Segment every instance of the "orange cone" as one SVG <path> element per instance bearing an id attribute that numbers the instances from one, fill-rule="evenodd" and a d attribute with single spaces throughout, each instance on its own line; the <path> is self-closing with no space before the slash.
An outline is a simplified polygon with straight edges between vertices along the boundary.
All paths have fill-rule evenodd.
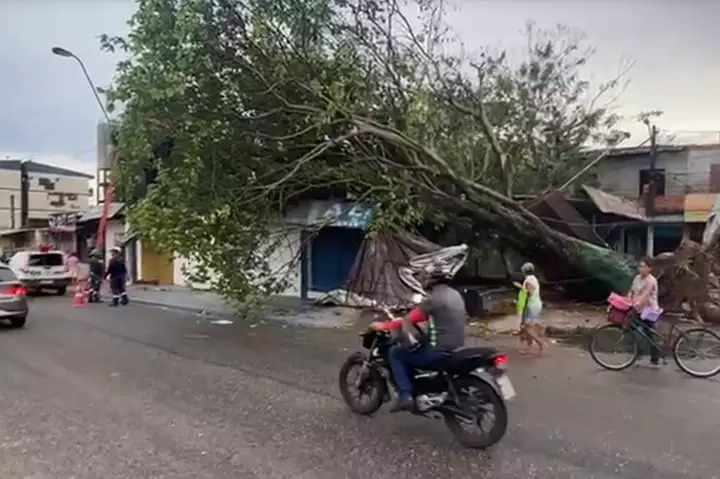
<path id="1" fill-rule="evenodd" d="M 73 307 L 78 308 L 85 307 L 86 303 L 85 302 L 85 293 L 81 283 L 77 283 L 74 296 Z"/>

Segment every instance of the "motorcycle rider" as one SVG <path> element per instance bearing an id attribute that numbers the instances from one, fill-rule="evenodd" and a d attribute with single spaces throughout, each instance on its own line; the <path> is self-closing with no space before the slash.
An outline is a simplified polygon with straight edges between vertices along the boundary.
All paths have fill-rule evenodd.
<path id="1" fill-rule="evenodd" d="M 125 289 L 127 274 L 127 269 L 119 247 L 114 247 L 111 251 L 111 257 L 104 277 L 109 278 L 111 291 L 113 296 L 110 306 L 117 306 L 119 302 L 124 305 L 128 305 L 128 297 Z"/>
<path id="2" fill-rule="evenodd" d="M 437 263 L 423 266 L 422 274 L 427 294 L 424 300 L 404 317 L 385 323 L 374 323 L 370 326 L 377 330 L 391 331 L 401 328 L 407 339 L 406 344 L 396 344 L 391 347 L 389 354 L 390 363 L 397 385 L 398 399 L 391 407 L 390 412 L 415 410 L 412 386 L 413 369 L 418 368 L 425 368 L 448 355 L 454 350 L 463 346 L 465 341 L 465 327 L 468 317 L 464 300 L 461 294 L 448 284 L 467 258 L 467 247 L 462 245 L 460 262 L 456 262 L 452 265 Z M 414 325 L 427 322 L 427 332 L 419 340 L 413 337 L 419 333 Z"/>
<path id="3" fill-rule="evenodd" d="M 101 302 L 100 293 L 102 281 L 105 274 L 105 267 L 101 251 L 97 249 L 93 249 L 90 254 L 90 262 L 89 266 L 90 270 L 90 301 L 95 302 Z"/>

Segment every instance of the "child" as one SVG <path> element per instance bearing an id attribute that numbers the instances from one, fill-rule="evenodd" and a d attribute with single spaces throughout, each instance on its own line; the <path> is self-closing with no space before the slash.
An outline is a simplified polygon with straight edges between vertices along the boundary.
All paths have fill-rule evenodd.
<path id="1" fill-rule="evenodd" d="M 526 263 L 522 266 L 521 270 L 525 277 L 522 285 L 520 286 L 527 296 L 526 302 L 521 319 L 521 344 L 524 340 L 527 344 L 527 349 L 519 351 L 523 354 L 530 353 L 533 343 L 537 343 L 539 348 L 538 355 L 542 354 L 545 344 L 542 338 L 544 329 L 539 321 L 539 317 L 542 310 L 542 305 L 539 282 L 535 274 L 535 269 L 533 263 Z"/>

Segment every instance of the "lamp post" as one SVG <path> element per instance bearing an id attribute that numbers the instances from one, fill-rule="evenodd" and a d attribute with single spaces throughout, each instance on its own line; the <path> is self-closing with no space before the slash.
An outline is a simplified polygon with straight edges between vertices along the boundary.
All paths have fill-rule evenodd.
<path id="1" fill-rule="evenodd" d="M 92 80 L 84 64 L 80 58 L 69 50 L 56 46 L 51 49 L 52 53 L 58 56 L 68 58 L 72 58 L 77 61 L 81 68 L 87 81 L 90 86 L 97 103 L 107 122 L 110 123 L 110 117 L 99 95 L 99 92 L 104 91 L 97 87 Z"/>
<path id="2" fill-rule="evenodd" d="M 110 125 L 110 117 L 99 95 L 102 90 L 99 90 L 92 80 L 84 64 L 80 58 L 72 52 L 64 48 L 56 46 L 51 49 L 52 53 L 61 57 L 74 59 L 79 64 L 88 83 L 109 127 Z M 111 178 L 110 178 L 104 198 L 102 213 L 98 227 L 94 244 L 94 248 L 101 249 L 104 247 L 105 234 L 110 205 L 112 203 L 114 195 L 114 186 Z M 111 170 L 114 165 L 115 156 L 114 152 L 111 162 Z"/>

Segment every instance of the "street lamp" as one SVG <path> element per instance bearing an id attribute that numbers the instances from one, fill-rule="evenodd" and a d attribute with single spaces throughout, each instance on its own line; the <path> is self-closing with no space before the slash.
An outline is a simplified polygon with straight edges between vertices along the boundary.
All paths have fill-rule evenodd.
<path id="1" fill-rule="evenodd" d="M 69 50 L 56 46 L 51 49 L 52 53 L 58 56 L 68 58 L 72 58 L 76 60 L 80 66 L 83 72 L 97 102 L 108 124 L 110 123 L 110 117 L 99 95 L 99 91 L 92 80 L 84 64 L 80 58 Z"/>
<path id="2" fill-rule="evenodd" d="M 99 106 L 109 127 L 111 123 L 109 115 L 99 95 L 102 90 L 98 89 L 92 80 L 84 64 L 80 58 L 69 50 L 56 46 L 51 49 L 52 53 L 58 56 L 66 58 L 72 58 L 76 60 L 80 66 Z M 105 194 L 102 212 L 94 244 L 95 249 L 102 249 L 105 242 L 105 235 L 109 212 L 109 205 L 113 202 L 114 194 L 114 186 L 112 180 L 108 184 Z"/>

